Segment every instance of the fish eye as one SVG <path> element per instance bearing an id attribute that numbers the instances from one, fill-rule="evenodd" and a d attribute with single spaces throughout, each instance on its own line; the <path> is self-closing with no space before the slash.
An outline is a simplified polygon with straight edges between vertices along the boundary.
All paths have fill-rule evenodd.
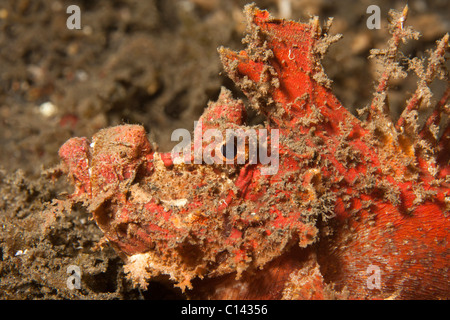
<path id="1" fill-rule="evenodd" d="M 221 152 L 224 159 L 225 160 L 232 160 L 236 158 L 237 154 L 237 138 L 234 136 L 221 146 Z"/>

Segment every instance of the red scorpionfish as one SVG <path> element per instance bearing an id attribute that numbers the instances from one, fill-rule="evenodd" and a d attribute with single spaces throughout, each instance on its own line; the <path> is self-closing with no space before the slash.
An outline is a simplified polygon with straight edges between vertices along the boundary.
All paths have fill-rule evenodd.
<path id="1" fill-rule="evenodd" d="M 180 149 L 183 153 L 160 153 L 153 149 L 141 125 L 122 125 L 101 130 L 89 141 L 85 138 L 71 138 L 60 149 L 61 169 L 71 180 L 76 189 L 68 201 L 84 203 L 109 242 L 126 262 L 125 271 L 134 284 L 146 288 L 150 279 L 167 277 L 191 298 L 224 299 L 448 299 L 450 295 L 450 165 L 450 126 L 439 126 L 448 111 L 449 86 L 422 126 L 418 125 L 418 108 L 430 104 L 428 84 L 437 77 L 448 81 L 444 55 L 448 48 L 448 35 L 439 41 L 420 77 L 419 83 L 398 121 L 394 123 L 388 113 L 387 92 L 389 80 L 402 72 L 395 60 L 400 42 L 417 34 L 405 24 L 407 8 L 401 13 L 392 12 L 391 38 L 387 49 L 373 52 L 385 66 L 365 121 L 359 120 L 343 107 L 330 90 L 330 83 L 320 62 L 329 45 L 340 38 L 328 34 L 330 23 L 321 27 L 315 17 L 308 24 L 272 18 L 268 13 L 250 5 L 244 8 L 248 23 L 245 51 L 235 52 L 220 47 L 219 52 L 227 74 L 247 96 L 251 106 L 266 117 L 263 125 L 247 126 L 244 102 L 232 97 L 231 92 L 223 88 L 218 101 L 208 104 L 194 131 L 194 142 Z M 237 140 L 244 141 L 244 148 L 228 148 L 234 142 L 211 138 L 210 129 L 224 135 L 232 128 Z M 260 150 L 277 156 L 272 167 L 262 161 L 253 161 L 255 138 Z M 248 135 L 249 130 L 259 135 Z"/>

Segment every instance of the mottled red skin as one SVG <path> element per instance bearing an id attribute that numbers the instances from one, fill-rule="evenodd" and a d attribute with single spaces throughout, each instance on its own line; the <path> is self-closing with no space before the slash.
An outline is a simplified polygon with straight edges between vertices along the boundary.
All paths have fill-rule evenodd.
<path id="1" fill-rule="evenodd" d="M 336 215 L 335 228 L 336 235 L 329 241 L 321 259 L 327 275 L 342 287 L 346 286 L 351 292 L 350 296 L 362 298 L 376 297 L 380 290 L 370 291 L 364 290 L 366 278 L 364 272 L 370 264 L 380 266 L 385 283 L 384 291 L 407 298 L 417 297 L 448 298 L 450 290 L 449 268 L 450 254 L 449 244 L 450 222 L 444 199 L 449 193 L 449 183 L 440 183 L 437 187 L 429 184 L 440 178 L 445 178 L 449 172 L 449 166 L 447 161 L 438 162 L 441 169 L 435 178 L 428 171 L 428 164 L 425 160 L 417 157 L 420 181 L 425 189 L 436 192 L 435 197 L 426 201 L 409 213 L 407 208 L 412 208 L 415 197 L 412 189 L 418 182 L 396 182 L 397 179 L 407 174 L 408 168 L 394 162 L 396 176 L 387 176 L 378 169 L 375 173 L 400 188 L 401 205 L 395 206 L 391 203 L 384 201 L 375 193 L 363 195 L 359 198 L 353 198 L 350 208 L 345 208 L 341 199 L 337 199 L 334 211 Z M 367 169 L 379 166 L 378 152 L 362 141 L 368 133 L 348 111 L 342 107 L 330 90 L 311 79 L 317 69 L 313 59 L 299 59 L 294 57 L 311 57 L 311 48 L 314 44 L 313 28 L 309 25 L 268 19 L 268 12 L 257 12 L 252 21 L 275 40 L 270 42 L 270 47 L 273 51 L 275 62 L 271 62 L 280 78 L 280 88 L 270 95 L 283 107 L 306 93 L 310 96 L 309 105 L 323 106 L 319 110 L 329 122 L 327 126 L 316 129 L 316 134 L 324 139 L 330 153 L 328 159 L 345 179 L 340 185 L 351 197 L 355 190 L 348 185 L 361 173 L 366 173 Z M 369 161 L 362 160 L 355 168 L 346 169 L 332 155 L 340 135 L 339 124 L 346 120 L 352 123 L 353 129 L 349 135 L 352 145 L 364 155 L 368 157 Z M 236 78 L 247 76 L 255 82 L 259 81 L 264 62 L 249 60 L 244 51 L 239 54 L 227 53 L 226 59 L 237 60 Z M 265 110 L 269 118 L 279 127 L 286 126 L 299 131 L 311 129 L 296 125 L 296 120 L 311 113 L 306 105 L 286 111 L 287 119 L 271 116 L 270 110 Z M 359 210 L 362 200 L 371 200 L 372 204 L 368 210 Z M 286 42 L 300 43 L 297 49 L 287 45 Z M 322 170 L 323 179 L 331 173 Z M 358 219 L 351 215 L 351 211 L 358 212 Z M 449 149 L 442 149 L 442 155 L 448 154 Z M 330 255 L 334 258 L 331 264 L 327 260 Z M 370 218 L 376 222 L 369 226 Z M 387 228 L 391 223 L 393 228 Z"/>
<path id="2" fill-rule="evenodd" d="M 222 204 L 217 207 L 217 215 L 223 215 L 231 207 L 251 202 L 257 211 L 268 207 L 272 216 L 260 225 L 261 238 L 252 239 L 243 231 L 257 228 L 249 216 L 228 222 L 231 227 L 221 240 L 209 239 L 205 241 L 237 248 L 231 253 L 237 266 L 246 264 L 249 256 L 267 248 L 266 238 L 278 230 L 287 230 L 292 233 L 287 243 L 272 260 L 244 273 L 240 279 L 236 279 L 233 271 L 217 278 L 212 270 L 210 279 L 194 281 L 191 296 L 197 298 L 281 298 L 292 273 L 311 262 L 317 262 L 322 276 L 313 273 L 297 297 L 312 299 L 332 298 L 328 284 L 334 284 L 335 296 L 360 299 L 417 298 L 445 299 L 450 297 L 450 222 L 448 198 L 450 191 L 448 182 L 448 129 L 444 132 L 437 158 L 438 172 L 434 177 L 428 170 L 429 164 L 424 157 L 392 142 L 388 132 L 378 137 L 364 124 L 343 107 L 320 77 L 323 72 L 317 50 L 324 37 L 316 23 L 306 24 L 272 19 L 266 11 L 251 9 L 251 23 L 266 41 L 264 49 L 273 52 L 269 58 L 251 54 L 250 50 L 237 53 L 221 49 L 222 60 L 230 76 L 268 118 L 267 129 L 280 129 L 280 170 L 274 176 L 261 176 L 260 165 L 236 165 L 239 173 L 233 182 L 237 190 L 219 195 Z M 127 199 L 127 186 L 136 179 L 150 178 L 155 171 L 154 154 L 141 126 L 120 126 L 106 130 L 97 138 L 103 145 L 93 153 L 86 138 L 72 138 L 61 148 L 60 153 L 66 171 L 77 187 L 73 199 L 89 198 L 102 206 L 105 199 L 113 202 L 114 220 L 97 213 L 96 203 L 89 202 L 97 222 L 109 240 L 126 256 L 153 250 L 155 242 L 159 250 L 170 250 L 170 244 L 184 232 L 182 227 L 161 225 L 161 221 L 170 222 L 173 214 L 154 199 L 145 204 L 145 211 L 153 214 L 155 222 L 137 223 L 134 204 Z M 302 220 L 309 207 L 282 213 L 277 205 L 261 202 L 268 190 L 267 183 L 276 196 L 284 195 L 284 200 L 296 197 L 305 203 L 318 202 L 324 194 L 335 194 L 329 221 L 319 219 L 314 227 Z M 210 105 L 201 118 L 204 131 L 209 128 L 245 128 L 245 108 L 241 102 L 224 95 L 218 102 Z M 211 197 L 200 194 L 181 209 L 181 215 L 204 209 Z M 381 269 L 381 289 L 368 289 L 366 270 L 371 264 Z M 343 141 L 359 157 L 355 160 L 343 160 L 336 156 Z M 199 218 L 195 222 L 196 237 L 207 236 L 209 226 Z M 174 166 L 170 153 L 158 154 L 168 171 Z M 309 152 L 297 153 L 291 144 L 305 143 Z M 286 180 L 304 188 L 300 193 L 280 182 Z M 365 189 L 363 177 L 374 176 L 374 185 Z M 418 202 L 418 188 L 433 195 Z M 127 144 L 127 152 L 121 153 L 110 146 Z M 300 121 L 315 113 L 315 123 L 307 123 Z M 386 199 L 389 189 L 396 190 L 396 199 Z M 414 168 L 404 162 L 408 157 L 416 160 Z M 133 231 L 121 232 L 121 227 L 131 225 Z M 257 95 L 268 82 L 267 92 Z M 299 250 L 295 243 L 308 248 Z M 317 139 L 310 139 L 311 129 Z M 320 231 L 318 242 L 315 227 Z M 218 175 L 224 168 L 216 168 Z M 276 77 L 278 85 L 271 82 Z M 418 178 L 409 178 L 416 173 Z"/>

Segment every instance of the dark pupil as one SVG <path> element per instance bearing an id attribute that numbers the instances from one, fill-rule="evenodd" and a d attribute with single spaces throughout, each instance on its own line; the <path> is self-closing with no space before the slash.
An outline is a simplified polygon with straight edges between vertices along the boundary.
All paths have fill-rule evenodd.
<path id="1" fill-rule="evenodd" d="M 222 145 L 222 147 L 221 151 L 223 156 L 227 159 L 231 160 L 235 158 L 237 154 L 237 139 L 234 139 L 234 145 L 231 141 L 226 143 L 227 144 Z"/>

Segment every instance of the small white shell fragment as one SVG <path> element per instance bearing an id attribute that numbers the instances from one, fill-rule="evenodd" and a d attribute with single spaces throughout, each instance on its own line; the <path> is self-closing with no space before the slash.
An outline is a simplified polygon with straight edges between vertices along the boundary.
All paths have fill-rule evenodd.
<path id="1" fill-rule="evenodd" d="M 87 80 L 88 80 L 89 76 L 88 77 L 88 73 L 83 70 L 78 70 L 75 72 L 75 76 L 79 81 L 83 82 Z"/>
<path id="2" fill-rule="evenodd" d="M 183 199 L 169 200 L 165 200 L 161 199 L 161 200 L 163 203 L 164 204 L 172 206 L 181 207 L 185 206 L 187 203 L 187 199 Z"/>
<path id="3" fill-rule="evenodd" d="M 50 117 L 56 114 L 58 108 L 51 102 L 43 102 L 39 107 L 39 112 L 45 117 Z"/>

